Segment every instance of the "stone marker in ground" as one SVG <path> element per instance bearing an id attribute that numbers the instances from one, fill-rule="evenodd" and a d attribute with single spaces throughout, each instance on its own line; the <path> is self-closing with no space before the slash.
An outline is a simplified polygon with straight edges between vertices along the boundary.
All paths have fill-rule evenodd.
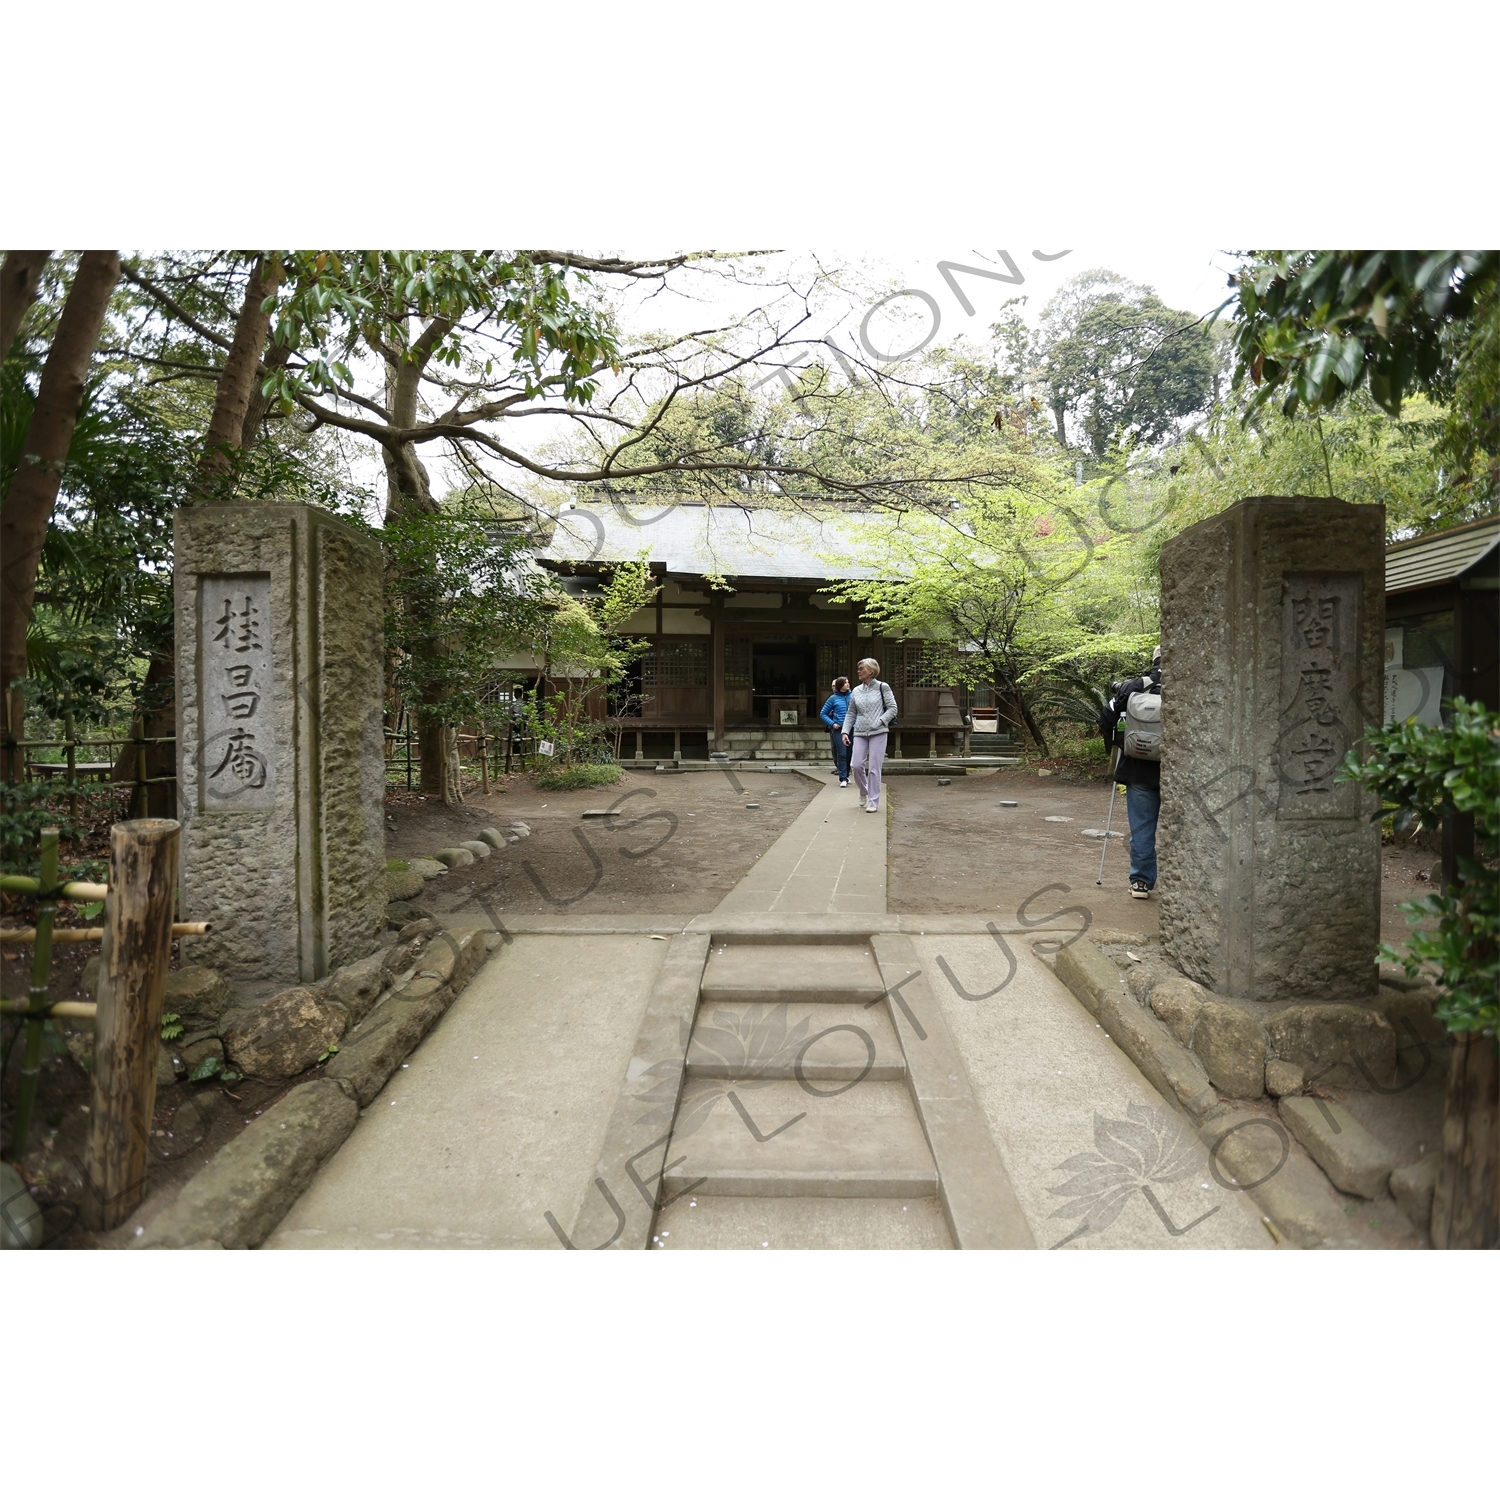
<path id="1" fill-rule="evenodd" d="M 1381 507 L 1327 499 L 1255 497 L 1174 536 L 1162 549 L 1162 643 L 1167 685 L 1163 697 L 1162 809 L 1159 830 L 1161 932 L 1164 950 L 1183 972 L 1222 995 L 1264 1000 L 1374 996 L 1379 925 L 1379 827 L 1370 821 L 1375 799 L 1334 774 L 1367 725 L 1382 722 L 1385 516 Z"/>
<path id="2" fill-rule="evenodd" d="M 301 987 L 283 992 L 243 1012 L 225 1032 L 224 1041 L 229 1060 L 243 1073 L 262 1079 L 290 1078 L 306 1069 L 341 1038 L 348 1023 L 344 1009 L 328 1003 L 313 989 Z"/>
<path id="3" fill-rule="evenodd" d="M 1256 1099 L 1263 1094 L 1267 1051 L 1263 1032 L 1255 1019 L 1233 1005 L 1209 999 L 1198 1011 L 1191 1034 L 1191 1049 L 1202 1063 L 1212 1084 L 1227 1096 L 1239 1099 Z"/>
<path id="4" fill-rule="evenodd" d="M 1298 1094 L 1304 1089 L 1306 1082 L 1304 1074 L 1299 1066 L 1281 1059 L 1271 1058 L 1266 1061 L 1265 1080 L 1265 1091 L 1275 1097 Z"/>
<path id="5" fill-rule="evenodd" d="M 220 974 L 206 966 L 194 964 L 169 972 L 166 980 L 163 1007 L 164 1014 L 176 1014 L 187 1033 L 207 1028 L 218 1022 L 230 1005 L 231 995 L 230 987 Z"/>
<path id="6" fill-rule="evenodd" d="M 289 503 L 206 505 L 180 510 L 175 517 L 174 547 L 182 918 L 212 921 L 213 933 L 183 940 L 185 952 L 235 978 L 308 982 L 372 951 L 381 930 L 385 905 L 382 570 L 380 549 L 365 535 L 316 507 Z"/>
<path id="7" fill-rule="evenodd" d="M 1391 1173 L 1389 1186 L 1397 1205 L 1419 1231 L 1426 1233 L 1430 1226 L 1433 1196 L 1440 1164 L 1440 1153 L 1433 1152 L 1415 1163 L 1399 1168 Z"/>
<path id="8" fill-rule="evenodd" d="M 409 868 L 404 870 L 388 871 L 386 875 L 386 889 L 388 901 L 406 901 L 420 895 L 425 883 L 421 875 Z"/>
<path id="9" fill-rule="evenodd" d="M 1339 1190 L 1372 1200 L 1386 1187 L 1395 1165 L 1395 1154 L 1354 1119 L 1342 1105 L 1318 1099 L 1288 1096 L 1280 1099 L 1279 1112 L 1289 1131 L 1301 1143 Z"/>

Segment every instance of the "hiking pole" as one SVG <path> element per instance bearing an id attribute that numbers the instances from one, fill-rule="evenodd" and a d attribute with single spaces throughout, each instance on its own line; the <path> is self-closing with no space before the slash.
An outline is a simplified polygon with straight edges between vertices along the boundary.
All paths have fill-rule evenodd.
<path id="1" fill-rule="evenodd" d="M 1113 808 L 1118 787 L 1116 776 L 1119 754 L 1119 749 L 1115 746 L 1115 761 L 1111 771 L 1111 778 L 1112 786 L 1109 810 L 1106 823 L 1098 877 L 1095 885 L 1102 885 L 1102 879 L 1110 832 Z"/>

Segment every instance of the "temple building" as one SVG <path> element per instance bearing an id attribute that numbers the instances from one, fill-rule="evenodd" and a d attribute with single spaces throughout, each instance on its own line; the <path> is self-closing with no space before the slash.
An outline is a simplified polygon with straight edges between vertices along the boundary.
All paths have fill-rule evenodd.
<path id="1" fill-rule="evenodd" d="M 650 641 L 650 648 L 636 663 L 613 712 L 624 721 L 620 756 L 644 760 L 705 759 L 715 749 L 734 759 L 825 759 L 828 733 L 817 717 L 835 676 L 852 676 L 855 661 L 874 656 L 895 693 L 900 713 L 890 754 L 921 758 L 964 752 L 968 709 L 990 704 L 988 689 L 969 691 L 945 679 L 944 654 L 920 638 L 893 639 L 877 634 L 855 605 L 833 603 L 828 593 L 846 580 L 877 576 L 860 562 L 860 528 L 893 524 L 890 516 L 831 510 L 818 514 L 727 503 L 674 502 L 664 509 L 636 499 L 628 506 L 601 498 L 595 505 L 564 507 L 551 539 L 536 560 L 564 577 L 566 587 L 581 591 L 618 565 L 645 556 L 660 585 L 654 606 L 638 612 L 623 629 Z"/>

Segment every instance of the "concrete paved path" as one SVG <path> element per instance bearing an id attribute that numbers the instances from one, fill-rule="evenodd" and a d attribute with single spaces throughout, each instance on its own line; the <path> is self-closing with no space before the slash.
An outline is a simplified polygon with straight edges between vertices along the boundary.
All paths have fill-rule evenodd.
<path id="1" fill-rule="evenodd" d="M 1029 946 L 1034 937 L 1006 939 L 1010 957 L 989 934 L 911 938 L 958 1048 L 1037 1244 L 1050 1249 L 1080 1230 L 1067 1248 L 1205 1249 L 1216 1248 L 1275 1249 L 1275 1244 L 1249 1196 L 1219 1182 L 1205 1150 L 1186 1120 L 1168 1105 Z"/>
<path id="2" fill-rule="evenodd" d="M 614 1214 L 594 1182 L 623 1084 L 643 1111 L 650 1094 L 638 1034 L 670 944 L 657 934 L 682 933 L 683 919 L 636 917 L 614 932 L 584 931 L 599 918 L 555 919 L 549 932 L 513 932 L 359 1123 L 273 1236 L 266 1248 L 356 1247 L 557 1248 L 577 1231 L 590 1245 L 606 1239 Z M 898 923 L 936 1003 L 979 1108 L 1035 1242 L 1042 1248 L 1274 1248 L 1253 1203 L 1214 1176 L 1201 1144 L 1030 948 L 1045 932 L 1000 922 L 990 934 L 978 918 L 935 917 L 926 928 L 909 914 Z M 886 818 L 861 813 L 853 790 L 826 786 L 711 916 L 688 924 L 696 930 L 770 927 L 895 929 L 885 914 Z M 659 1248 L 883 1245 L 946 1248 L 953 1242 L 934 1198 L 739 1198 L 689 1194 L 656 1218 Z M 787 1081 L 758 1089 L 754 1112 L 778 1121 L 806 1107 Z M 861 1083 L 861 1094 L 904 1117 L 895 1074 Z M 705 1141 L 723 1127 L 738 1144 L 731 1120 L 711 1124 L 704 1113 Z"/>
<path id="3" fill-rule="evenodd" d="M 855 788 L 827 784 L 714 911 L 714 917 L 735 913 L 884 914 L 886 901 L 886 813 L 867 814 L 861 810 Z"/>
<path id="4" fill-rule="evenodd" d="M 265 1248 L 563 1248 L 544 1216 L 550 1211 L 567 1234 L 572 1231 L 654 980 L 669 944 L 643 935 L 613 936 L 520 936 L 493 955 L 398 1074 L 364 1112 L 352 1136 L 322 1169 Z"/>

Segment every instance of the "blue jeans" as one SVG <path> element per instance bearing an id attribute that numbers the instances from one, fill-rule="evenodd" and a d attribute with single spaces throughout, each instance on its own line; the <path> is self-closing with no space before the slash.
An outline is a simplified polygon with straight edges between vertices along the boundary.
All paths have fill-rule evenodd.
<path id="1" fill-rule="evenodd" d="M 838 773 L 839 782 L 846 782 L 849 778 L 851 747 L 844 744 L 842 729 L 829 729 L 834 764 Z"/>
<path id="2" fill-rule="evenodd" d="M 1156 831 L 1161 802 L 1160 788 L 1140 785 L 1128 785 L 1126 789 L 1127 810 L 1130 828 L 1130 879 L 1143 881 L 1148 888 L 1154 888 L 1157 878 Z"/>

